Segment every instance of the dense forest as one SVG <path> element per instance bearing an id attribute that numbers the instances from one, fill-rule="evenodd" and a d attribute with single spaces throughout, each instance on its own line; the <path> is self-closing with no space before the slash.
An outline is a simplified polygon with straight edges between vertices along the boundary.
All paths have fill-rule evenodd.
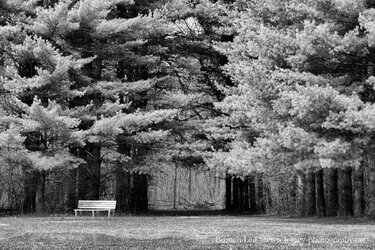
<path id="1" fill-rule="evenodd" d="M 149 210 L 149 187 L 160 173 L 174 173 L 175 187 L 179 168 L 191 179 L 192 172 L 209 172 L 211 177 L 225 183 L 224 205 L 227 210 L 237 212 L 331 216 L 375 216 L 375 3 L 368 0 L 159 0 L 0 0 L 0 211 L 51 213 L 64 213 L 76 208 L 78 200 L 116 199 L 116 212 L 133 213 Z M 189 181 L 185 190 L 190 195 L 198 190 Z M 211 204 L 195 204 L 195 208 L 204 208 Z M 221 187 L 220 183 L 215 181 L 212 188 Z M 197 182 L 205 182 L 204 178 L 196 178 Z"/>

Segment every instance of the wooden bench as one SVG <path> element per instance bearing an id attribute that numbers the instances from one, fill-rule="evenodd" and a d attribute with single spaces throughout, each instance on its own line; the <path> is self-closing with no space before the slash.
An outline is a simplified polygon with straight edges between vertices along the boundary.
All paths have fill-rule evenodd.
<path id="1" fill-rule="evenodd" d="M 77 216 L 77 212 L 80 212 L 80 214 L 84 211 L 92 211 L 92 217 L 96 216 L 95 215 L 95 212 L 102 211 L 108 211 L 108 217 L 110 217 L 111 210 L 114 216 L 114 211 L 116 207 L 116 201 L 110 200 L 79 200 L 77 209 L 74 209 L 75 215 L 76 218 Z"/>

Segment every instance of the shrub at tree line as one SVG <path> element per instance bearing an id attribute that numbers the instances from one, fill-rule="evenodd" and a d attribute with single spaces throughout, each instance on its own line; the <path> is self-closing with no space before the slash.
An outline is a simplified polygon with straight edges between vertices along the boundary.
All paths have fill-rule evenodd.
<path id="1" fill-rule="evenodd" d="M 226 210 L 256 213 L 283 213 L 304 215 L 375 216 L 375 160 L 374 156 L 375 112 L 375 6 L 372 1 L 336 0 L 271 1 L 149 0 L 1 0 L 0 5 L 0 208 L 24 212 L 65 212 L 75 208 L 79 199 L 116 199 L 118 212 L 141 212 L 148 209 L 147 187 L 154 174 L 173 165 L 191 168 L 207 168 L 224 174 L 226 185 Z"/>

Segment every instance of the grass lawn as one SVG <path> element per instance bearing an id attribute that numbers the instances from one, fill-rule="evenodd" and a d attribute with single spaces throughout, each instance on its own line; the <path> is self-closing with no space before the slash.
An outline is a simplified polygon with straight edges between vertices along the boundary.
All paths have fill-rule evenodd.
<path id="1" fill-rule="evenodd" d="M 93 218 L 84 216 L 75 218 L 59 216 L 51 217 L 40 217 L 18 216 L 16 217 L 0 217 L 0 249 L 154 249 L 375 249 L 375 223 L 367 220 L 343 219 L 330 218 L 326 219 L 314 218 L 292 218 L 237 216 L 165 216 L 117 217 L 107 218 L 103 216 Z"/>

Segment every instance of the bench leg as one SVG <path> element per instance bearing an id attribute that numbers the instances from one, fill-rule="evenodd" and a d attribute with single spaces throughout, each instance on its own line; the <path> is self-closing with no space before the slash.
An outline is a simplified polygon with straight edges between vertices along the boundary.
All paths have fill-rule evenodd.
<path id="1" fill-rule="evenodd" d="M 108 210 L 108 217 L 110 217 L 110 210 Z"/>
<path id="2" fill-rule="evenodd" d="M 73 211 L 75 212 L 75 217 L 77 217 L 77 211 Z"/>
<path id="3" fill-rule="evenodd" d="M 96 216 L 95 215 L 95 212 L 96 211 L 92 210 L 92 217 Z"/>

